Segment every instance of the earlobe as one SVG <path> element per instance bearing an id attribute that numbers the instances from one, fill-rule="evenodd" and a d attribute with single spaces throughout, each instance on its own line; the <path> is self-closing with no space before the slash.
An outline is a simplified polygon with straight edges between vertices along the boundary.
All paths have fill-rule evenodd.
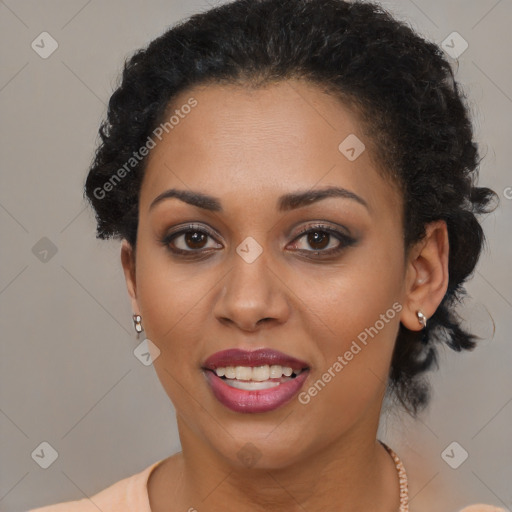
<path id="1" fill-rule="evenodd" d="M 446 221 L 440 220 L 427 224 L 425 237 L 411 249 L 406 273 L 404 306 L 400 320 L 404 326 L 411 330 L 419 330 L 423 328 L 422 320 L 416 312 L 422 312 L 426 321 L 433 315 L 446 294 L 449 276 L 448 269 L 449 243 Z"/>
<path id="2" fill-rule="evenodd" d="M 121 261 L 125 277 L 128 293 L 131 299 L 131 303 L 133 312 L 138 315 L 140 313 L 137 301 L 136 282 L 135 259 L 132 247 L 126 239 L 123 238 L 121 248 Z"/>

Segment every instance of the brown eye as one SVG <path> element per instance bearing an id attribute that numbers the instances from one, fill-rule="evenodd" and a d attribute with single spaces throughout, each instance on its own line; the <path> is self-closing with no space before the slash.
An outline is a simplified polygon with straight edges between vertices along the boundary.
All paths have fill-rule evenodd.
<path id="1" fill-rule="evenodd" d="M 325 232 L 319 231 L 312 231 L 307 234 L 307 241 L 310 246 L 315 250 L 324 249 L 328 244 L 331 235 Z"/>
<path id="2" fill-rule="evenodd" d="M 160 242 L 172 252 L 181 255 L 187 256 L 210 252 L 211 249 L 216 249 L 222 247 L 221 245 L 216 243 L 212 234 L 205 229 L 190 225 L 185 228 L 165 236 Z"/>
<path id="3" fill-rule="evenodd" d="M 184 235 L 184 241 L 188 248 L 195 249 L 199 249 L 203 248 L 206 242 L 208 235 L 202 232 L 196 231 L 187 231 Z"/>
<path id="4" fill-rule="evenodd" d="M 338 231 L 328 226 L 320 225 L 315 225 L 306 228 L 301 231 L 294 241 L 293 248 L 305 253 L 312 253 L 319 257 L 326 256 L 333 256 L 341 252 L 348 247 L 356 242 L 356 240 L 344 233 Z M 303 247 L 301 247 L 299 241 L 304 240 L 302 243 Z"/>

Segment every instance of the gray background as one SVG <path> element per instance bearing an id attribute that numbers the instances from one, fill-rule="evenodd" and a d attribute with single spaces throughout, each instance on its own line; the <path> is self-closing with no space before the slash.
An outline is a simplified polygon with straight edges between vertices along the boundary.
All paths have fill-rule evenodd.
<path id="1" fill-rule="evenodd" d="M 138 343 L 132 330 L 131 311 L 119 257 L 119 242 L 96 240 L 93 215 L 82 200 L 82 185 L 95 147 L 97 131 L 124 58 L 154 38 L 175 21 L 213 5 L 199 0 L 100 1 L 96 0 L 0 0 L 0 24 L 2 63 L 0 82 L 1 144 L 2 163 L 0 192 L 1 254 L 0 281 L 1 335 L 0 380 L 0 511 L 21 511 L 55 502 L 87 497 L 180 449 L 173 409 L 151 366 L 145 366 L 132 354 Z M 430 409 L 417 422 L 395 413 L 383 416 L 380 434 L 399 454 L 415 484 L 411 488 L 411 507 L 430 502 L 433 511 L 454 511 L 470 502 L 486 502 L 512 508 L 512 353 L 510 346 L 512 327 L 511 213 L 512 209 L 511 139 L 512 77 L 510 64 L 512 0 L 396 0 L 381 3 L 430 39 L 440 44 L 453 31 L 459 32 L 470 45 L 454 64 L 471 102 L 477 136 L 483 155 L 480 184 L 493 187 L 501 197 L 501 207 L 483 221 L 489 244 L 467 289 L 472 296 L 463 309 L 469 325 L 485 338 L 473 354 L 441 353 L 441 369 L 433 374 L 434 396 Z M 30 46 L 42 31 L 48 31 L 60 46 L 48 59 L 42 59 Z M 458 469 L 451 469 L 440 454 L 455 440 L 470 454 Z M 58 458 L 45 470 L 30 456 L 44 440 L 58 451 Z M 50 246 L 48 238 L 58 252 L 40 253 Z"/>

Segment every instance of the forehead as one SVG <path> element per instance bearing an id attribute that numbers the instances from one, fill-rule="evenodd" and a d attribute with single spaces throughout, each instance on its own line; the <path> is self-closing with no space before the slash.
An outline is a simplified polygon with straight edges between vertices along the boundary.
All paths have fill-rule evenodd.
<path id="1" fill-rule="evenodd" d="M 326 186 L 341 186 L 365 197 L 370 206 L 383 201 L 389 202 L 391 194 L 398 194 L 378 173 L 370 146 L 356 115 L 333 96 L 325 93 L 315 85 L 299 80 L 288 80 L 260 88 L 250 88 L 238 85 L 208 85 L 191 88 L 175 97 L 163 121 L 172 120 L 155 140 L 157 146 L 149 153 L 141 194 L 141 209 L 147 209 L 152 199 L 169 188 L 190 189 L 230 200 L 236 200 L 247 195 L 264 203 L 287 192 Z"/>

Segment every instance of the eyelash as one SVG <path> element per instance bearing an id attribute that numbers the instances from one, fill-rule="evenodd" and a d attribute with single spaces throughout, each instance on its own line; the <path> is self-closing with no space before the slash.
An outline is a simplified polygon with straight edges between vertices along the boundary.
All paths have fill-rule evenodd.
<path id="1" fill-rule="evenodd" d="M 320 224 L 316 224 L 302 228 L 292 242 L 299 240 L 306 234 L 318 232 L 327 234 L 337 239 L 341 243 L 338 247 L 328 250 L 299 250 L 299 252 L 314 253 L 317 255 L 322 254 L 319 258 L 335 256 L 356 242 L 355 239 L 326 225 Z M 212 252 L 212 249 L 186 250 L 171 247 L 171 242 L 180 236 L 191 232 L 205 234 L 214 239 L 214 235 L 208 230 L 201 226 L 191 224 L 176 232 L 165 235 L 159 242 L 167 248 L 173 254 L 187 258 L 198 258 L 197 254 Z"/>

